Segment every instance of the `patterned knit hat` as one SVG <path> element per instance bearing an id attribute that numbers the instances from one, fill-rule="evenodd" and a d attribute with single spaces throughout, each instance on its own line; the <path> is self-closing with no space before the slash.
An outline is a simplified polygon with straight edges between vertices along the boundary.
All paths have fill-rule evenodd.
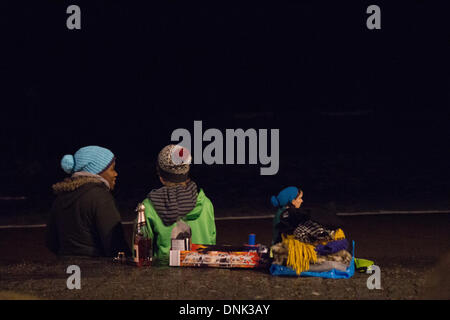
<path id="1" fill-rule="evenodd" d="M 111 164 L 115 159 L 114 154 L 108 149 L 97 146 L 87 146 L 80 149 L 73 155 L 66 155 L 62 158 L 61 162 L 61 166 L 64 171 L 69 174 L 82 171 L 87 172 L 94 174 L 99 174 L 106 170 Z"/>
<path id="2" fill-rule="evenodd" d="M 177 145 L 168 145 L 161 150 L 158 156 L 157 165 L 157 172 L 164 180 L 172 182 L 183 182 L 188 179 L 192 158 L 188 149 L 184 147 Z"/>

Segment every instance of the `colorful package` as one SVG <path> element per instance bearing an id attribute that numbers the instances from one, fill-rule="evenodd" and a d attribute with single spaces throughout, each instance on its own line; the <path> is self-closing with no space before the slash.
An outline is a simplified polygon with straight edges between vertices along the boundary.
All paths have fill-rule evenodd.
<path id="1" fill-rule="evenodd" d="M 255 268 L 260 266 L 260 255 L 257 250 L 241 250 L 219 251 L 212 248 L 209 251 L 208 246 L 193 244 L 192 243 L 191 250 L 187 251 L 175 250 L 170 250 L 170 259 L 169 266 L 192 267 L 211 267 L 234 268 Z"/>

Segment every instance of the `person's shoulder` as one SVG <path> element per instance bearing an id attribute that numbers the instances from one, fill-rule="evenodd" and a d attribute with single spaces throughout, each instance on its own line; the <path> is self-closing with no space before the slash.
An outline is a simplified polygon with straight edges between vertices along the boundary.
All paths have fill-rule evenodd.
<path id="1" fill-rule="evenodd" d="M 291 219 L 293 219 L 308 220 L 311 216 L 311 211 L 309 208 L 305 208 L 301 207 L 302 208 L 289 207 L 286 211 L 285 216 Z"/>
<path id="2" fill-rule="evenodd" d="M 138 206 L 142 205 L 146 208 L 145 209 L 149 210 L 149 209 L 153 208 L 153 204 L 150 198 L 148 197 L 146 197 L 146 198 L 142 200 L 142 201 L 137 204 Z"/>
<path id="3" fill-rule="evenodd" d="M 310 214 L 311 212 L 311 207 L 308 207 L 302 206 L 299 208 L 297 208 L 293 206 L 289 206 L 288 209 L 289 212 L 293 214 L 300 214 L 298 215 L 306 214 Z"/>
<path id="4" fill-rule="evenodd" d="M 108 187 L 103 183 L 91 183 L 83 187 L 87 189 L 83 196 L 87 199 L 88 199 L 92 200 L 96 202 L 103 201 L 108 201 L 113 200 L 113 197 Z"/>
<path id="5" fill-rule="evenodd" d="M 197 201 L 204 202 L 210 202 L 211 204 L 211 200 L 210 199 L 206 194 L 203 188 L 198 188 L 197 197 Z"/>
<path id="6" fill-rule="evenodd" d="M 110 191 L 108 187 L 102 182 L 92 182 L 87 184 L 83 187 L 86 187 L 91 192 L 103 193 L 107 193 L 110 194 Z"/>

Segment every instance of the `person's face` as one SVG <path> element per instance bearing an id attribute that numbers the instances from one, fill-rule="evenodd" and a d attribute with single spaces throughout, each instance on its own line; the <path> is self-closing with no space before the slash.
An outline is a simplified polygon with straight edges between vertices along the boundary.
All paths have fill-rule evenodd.
<path id="1" fill-rule="evenodd" d="M 298 209 L 301 206 L 303 202 L 302 196 L 303 198 L 303 192 L 301 191 L 300 190 L 300 194 L 294 199 L 292 201 L 293 206 Z"/>
<path id="2" fill-rule="evenodd" d="M 115 160 L 105 171 L 100 174 L 100 176 L 104 178 L 109 183 L 111 191 L 112 190 L 113 190 L 115 186 L 116 182 L 116 178 L 118 175 L 117 171 L 115 169 Z"/>

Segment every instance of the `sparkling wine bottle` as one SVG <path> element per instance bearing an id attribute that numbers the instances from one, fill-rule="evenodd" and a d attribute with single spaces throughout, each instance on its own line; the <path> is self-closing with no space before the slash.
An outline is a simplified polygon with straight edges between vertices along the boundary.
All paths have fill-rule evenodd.
<path id="1" fill-rule="evenodd" d="M 143 204 L 139 204 L 136 210 L 138 214 L 137 228 L 135 233 L 133 250 L 134 252 L 134 261 L 136 265 L 141 266 L 147 266 L 151 265 L 152 259 L 152 239 L 147 236 L 145 230 L 147 226 L 145 215 L 145 207 Z"/>

